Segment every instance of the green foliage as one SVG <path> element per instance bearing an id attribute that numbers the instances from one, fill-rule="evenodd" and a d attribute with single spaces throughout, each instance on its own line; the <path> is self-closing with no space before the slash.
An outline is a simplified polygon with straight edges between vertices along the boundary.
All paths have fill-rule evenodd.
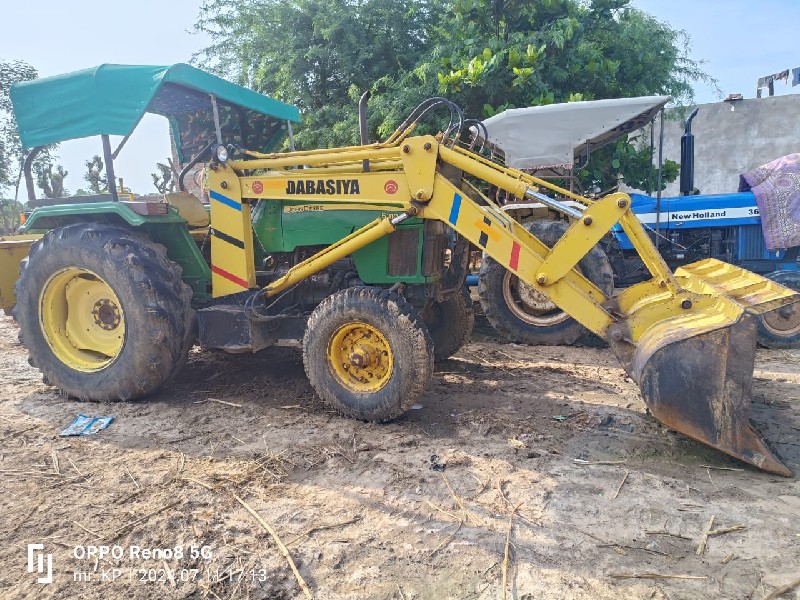
<path id="1" fill-rule="evenodd" d="M 653 191 L 657 190 L 656 169 L 651 167 L 650 146 L 639 136 L 627 136 L 592 153 L 592 159 L 587 167 L 580 170 L 577 174 L 585 190 L 590 191 L 599 189 L 601 193 L 612 190 L 621 182 L 634 189 L 645 190 L 649 188 Z M 679 172 L 679 163 L 668 159 L 662 165 L 662 190 L 666 188 L 667 183 L 675 180 Z"/>
<path id="2" fill-rule="evenodd" d="M 660 94 L 670 95 L 678 101 L 691 101 L 693 80 L 710 80 L 703 72 L 700 64 L 689 57 L 687 36 L 630 5 L 630 0 L 593 0 L 586 2 L 571 0 L 510 1 L 498 3 L 493 0 L 454 0 L 449 28 L 441 28 L 441 43 L 451 49 L 438 76 L 442 90 L 462 105 L 469 114 L 486 116 L 502 107 L 528 106 L 572 101 Z"/>
<path id="3" fill-rule="evenodd" d="M 3 199 L 0 202 L 0 235 L 10 234 L 14 232 L 20 223 L 20 215 L 24 209 L 23 204 L 15 200 Z"/>
<path id="4" fill-rule="evenodd" d="M 11 187 L 18 188 L 21 169 L 25 154 L 20 142 L 16 121 L 14 117 L 9 93 L 12 85 L 18 82 L 30 80 L 37 77 L 37 71 L 30 65 L 22 61 L 0 59 L 0 191 L 4 191 Z M 38 156 L 34 164 L 41 167 L 52 162 L 52 147 L 44 150 Z"/>
<path id="5" fill-rule="evenodd" d="M 64 180 L 68 173 L 62 165 L 58 165 L 54 172 L 52 163 L 46 164 L 35 164 L 33 168 L 36 184 L 43 192 L 46 198 L 60 198 L 70 195 L 64 186 Z"/>
<path id="6" fill-rule="evenodd" d="M 671 95 L 679 104 L 692 101 L 692 81 L 713 82 L 689 55 L 688 37 L 630 5 L 631 0 L 340 0 L 204 0 L 196 29 L 210 35 L 214 43 L 196 57 L 204 66 L 262 92 L 299 106 L 305 122 L 296 135 L 299 148 L 325 147 L 358 143 L 357 99 L 364 90 L 371 90 L 369 121 L 370 140 L 385 139 L 413 107 L 428 96 L 445 95 L 462 106 L 467 117 L 485 118 L 508 108 L 572 101 L 660 94 Z M 596 154 L 584 180 L 585 185 L 604 185 L 621 177 L 628 183 L 642 180 L 643 151 L 623 141 L 619 147 Z M 665 181 L 674 175 L 670 165 Z"/>
<path id="7" fill-rule="evenodd" d="M 177 188 L 179 174 L 176 169 L 172 159 L 168 157 L 166 163 L 156 163 L 157 173 L 151 173 L 154 186 L 160 194 L 165 194 L 169 192 L 174 192 Z"/>
<path id="8" fill-rule="evenodd" d="M 19 61 L 7 61 L 0 59 L 0 188 L 12 185 L 12 179 L 23 156 L 16 124 L 13 114 L 9 93 L 11 87 L 14 83 L 35 78 L 37 74 L 34 68 L 26 63 Z"/>
<path id="9" fill-rule="evenodd" d="M 433 2 L 424 0 L 264 0 L 204 0 L 196 28 L 210 35 L 214 43 L 199 56 L 203 66 L 252 88 L 300 107 L 306 124 L 297 131 L 296 139 L 299 149 L 356 143 L 358 135 L 356 103 L 361 93 L 368 89 L 386 92 L 387 97 L 380 102 L 383 113 L 376 113 L 370 124 L 374 135 L 384 120 L 376 115 L 389 118 L 424 99 L 419 79 L 410 94 L 395 95 L 404 77 L 417 67 L 429 47 L 428 37 L 437 14 Z M 429 91 L 435 91 L 435 79 L 427 87 Z M 400 104 L 403 108 L 396 110 L 388 105 Z"/>
<path id="10" fill-rule="evenodd" d="M 95 155 L 91 160 L 85 161 L 86 172 L 83 179 L 89 184 L 88 194 L 79 194 L 82 195 L 101 194 L 107 192 L 108 188 L 108 180 L 104 172 L 104 163 L 99 155 Z M 80 193 L 85 190 L 79 190 Z"/>

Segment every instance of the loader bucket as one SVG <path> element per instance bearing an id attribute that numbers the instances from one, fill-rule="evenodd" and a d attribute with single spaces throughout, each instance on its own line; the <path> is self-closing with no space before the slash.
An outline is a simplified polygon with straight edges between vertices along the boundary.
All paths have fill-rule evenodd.
<path id="1" fill-rule="evenodd" d="M 749 421 L 751 393 L 756 347 L 756 319 L 761 315 L 789 307 L 800 312 L 800 295 L 755 274 L 712 259 L 689 265 L 676 271 L 676 278 L 685 290 L 708 295 L 709 302 L 700 309 L 653 324 L 638 340 L 627 364 L 630 375 L 639 385 L 646 404 L 654 416 L 669 427 L 763 470 L 784 476 L 793 476 L 791 472 L 770 449 Z"/>
<path id="2" fill-rule="evenodd" d="M 15 304 L 14 287 L 19 275 L 20 263 L 28 254 L 31 244 L 43 236 L 39 234 L 28 234 L 26 235 L 11 235 L 0 237 L 0 306 L 6 313 L 10 313 Z"/>

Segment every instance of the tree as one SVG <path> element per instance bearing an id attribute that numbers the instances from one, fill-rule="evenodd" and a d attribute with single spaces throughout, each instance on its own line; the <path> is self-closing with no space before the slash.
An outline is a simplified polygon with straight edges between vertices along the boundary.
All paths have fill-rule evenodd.
<path id="1" fill-rule="evenodd" d="M 357 141 L 356 101 L 363 90 L 371 90 L 370 140 L 385 138 L 417 103 L 429 96 L 444 94 L 462 106 L 468 117 L 485 118 L 507 108 L 571 101 L 659 94 L 670 95 L 679 103 L 692 101 L 692 81 L 712 81 L 689 55 L 689 37 L 630 5 L 630 0 L 300 0 L 204 0 L 196 29 L 209 34 L 214 43 L 196 57 L 208 68 L 232 76 L 239 83 L 299 106 L 305 121 L 296 138 L 300 148 L 353 144 Z M 583 183 L 592 187 L 599 182 L 593 172 L 602 172 L 601 182 L 641 178 L 627 168 L 641 164 L 642 149 L 623 142 L 624 155 L 613 157 L 611 149 L 596 155 Z"/>
<path id="2" fill-rule="evenodd" d="M 431 0 L 239 0 L 204 0 L 196 29 L 209 35 L 214 43 L 197 57 L 204 66 L 241 84 L 300 107 L 305 124 L 295 137 L 299 148 L 307 148 L 356 143 L 358 136 L 356 101 L 362 92 L 375 86 L 389 97 L 399 90 L 397 83 L 402 76 L 414 69 L 431 46 L 428 37 L 438 16 Z M 413 90 L 411 106 L 423 99 L 418 92 L 420 85 L 418 80 Z M 375 117 L 372 121 L 374 135 L 381 120 Z"/>
<path id="3" fill-rule="evenodd" d="M 20 221 L 20 215 L 24 209 L 23 205 L 19 201 L 8 199 L 2 199 L 0 202 L 0 234 L 9 234 L 14 232 L 19 225 Z"/>
<path id="4" fill-rule="evenodd" d="M 177 187 L 179 174 L 176 169 L 174 164 L 172 158 L 168 157 L 165 163 L 156 162 L 157 173 L 151 173 L 154 185 L 160 194 L 164 194 L 175 191 Z"/>
<path id="5" fill-rule="evenodd" d="M 36 185 L 41 188 L 44 193 L 46 198 L 60 198 L 69 195 L 69 193 L 64 186 L 64 180 L 68 173 L 62 165 L 58 165 L 54 172 L 53 165 L 49 164 L 36 164 L 33 169 L 36 180 Z"/>
<path id="6" fill-rule="evenodd" d="M 607 192 L 618 186 L 621 180 L 629 187 L 639 190 L 656 190 L 657 186 L 655 166 L 651 167 L 649 139 L 645 142 L 641 133 L 624 137 L 611 144 L 593 152 L 589 164 L 576 173 L 586 191 L 598 190 Z M 665 189 L 667 183 L 674 181 L 679 173 L 679 163 L 666 158 L 662 167 L 661 178 L 662 182 L 661 189 Z"/>
<path id="7" fill-rule="evenodd" d="M 689 37 L 630 5 L 630 0 L 558 0 L 524 1 L 455 0 L 453 8 L 454 35 L 444 31 L 440 39 L 452 51 L 442 59 L 443 68 L 437 75 L 443 91 L 465 107 L 466 112 L 487 117 L 508 108 L 574 101 L 661 94 L 670 96 L 679 103 L 690 103 L 693 99 L 692 81 L 716 82 L 703 72 L 701 63 L 689 57 Z M 626 138 L 594 154 L 589 166 L 578 173 L 584 188 L 609 189 L 620 180 L 642 190 L 649 165 L 649 145 Z M 677 164 L 668 160 L 662 178 L 663 187 L 677 176 Z"/>
<path id="8" fill-rule="evenodd" d="M 25 154 L 20 141 L 16 121 L 14 117 L 10 97 L 10 89 L 14 83 L 31 80 L 37 77 L 37 69 L 22 61 L 0 59 L 0 191 L 15 187 L 15 197 L 18 190 L 21 173 L 21 169 Z M 52 162 L 54 146 L 44 149 L 37 157 L 35 164 L 42 165 Z"/>
<path id="9" fill-rule="evenodd" d="M 95 155 L 91 160 L 85 161 L 86 172 L 83 179 L 89 184 L 89 188 L 88 192 L 91 194 L 101 194 L 106 192 L 108 188 L 108 180 L 106 175 L 104 175 L 104 163 L 99 155 Z"/>

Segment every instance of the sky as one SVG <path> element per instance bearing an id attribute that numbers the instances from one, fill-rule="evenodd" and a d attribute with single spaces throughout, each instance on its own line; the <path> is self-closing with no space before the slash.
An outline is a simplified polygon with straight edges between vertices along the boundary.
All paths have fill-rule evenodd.
<path id="1" fill-rule="evenodd" d="M 199 12 L 200 0 L 117 0 L 110 2 L 37 0 L 11 3 L 3 9 L 3 23 L 0 27 L 0 58 L 24 60 L 34 66 L 43 77 L 108 63 L 133 64 L 168 64 L 190 61 L 193 54 L 209 44 L 208 37 L 191 32 Z M 746 99 L 754 97 L 758 77 L 800 65 L 800 47 L 797 43 L 800 3 L 796 0 L 633 0 L 633 5 L 678 29 L 686 31 L 691 39 L 691 58 L 706 61 L 703 69 L 718 80 L 723 94 L 742 93 Z M 168 127 L 163 117 L 151 116 L 145 118 L 115 162 L 116 173 L 137 193 L 155 192 L 150 175 L 157 161 L 163 162 L 169 154 Z M 65 185 L 72 192 L 83 186 L 84 161 L 101 152 L 100 140 L 92 138 L 64 143 L 59 150 L 59 161 L 69 173 Z M 713 102 L 720 99 L 711 87 L 698 83 L 695 90 L 698 103 Z M 782 82 L 776 85 L 776 94 L 800 93 L 800 87 L 785 86 Z"/>

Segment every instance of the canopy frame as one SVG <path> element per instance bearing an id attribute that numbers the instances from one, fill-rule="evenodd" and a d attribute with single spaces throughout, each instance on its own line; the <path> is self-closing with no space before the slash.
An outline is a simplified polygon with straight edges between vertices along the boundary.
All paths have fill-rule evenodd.
<path id="1" fill-rule="evenodd" d="M 110 194 L 117 200 L 116 181 L 113 174 L 113 163 L 146 113 L 158 114 L 167 118 L 180 163 L 197 156 L 206 145 L 209 134 L 219 143 L 227 142 L 267 153 L 277 147 L 291 129 L 291 122 L 300 123 L 299 109 L 185 64 L 162 66 L 105 64 L 95 68 L 16 84 L 11 88 L 11 97 L 23 147 L 30 149 L 22 166 L 29 200 L 36 200 L 31 169 L 36 156 L 47 146 L 69 140 L 97 135 L 101 137 Z M 123 139 L 112 153 L 110 135 L 122 135 Z M 220 117 L 225 110 L 225 123 Z"/>

